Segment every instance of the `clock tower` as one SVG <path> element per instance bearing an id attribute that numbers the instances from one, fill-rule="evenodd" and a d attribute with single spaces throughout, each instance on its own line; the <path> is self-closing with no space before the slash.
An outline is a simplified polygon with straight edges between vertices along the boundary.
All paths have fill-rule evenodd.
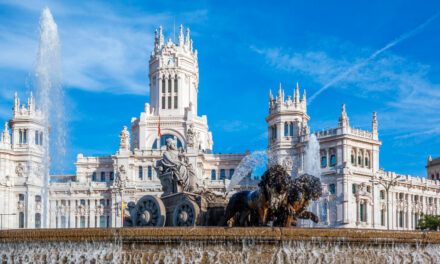
<path id="1" fill-rule="evenodd" d="M 182 25 L 178 37 L 178 42 L 174 43 L 170 37 L 165 44 L 161 26 L 155 33 L 155 40 L 154 49 L 151 54 L 149 65 L 150 95 L 150 104 L 160 116 L 184 116 L 186 109 L 191 110 L 193 114 L 197 115 L 197 98 L 199 77 L 197 57 L 197 50 L 193 50 L 192 43 L 189 34 L 189 29 L 186 30 L 186 37 L 184 37 Z"/>

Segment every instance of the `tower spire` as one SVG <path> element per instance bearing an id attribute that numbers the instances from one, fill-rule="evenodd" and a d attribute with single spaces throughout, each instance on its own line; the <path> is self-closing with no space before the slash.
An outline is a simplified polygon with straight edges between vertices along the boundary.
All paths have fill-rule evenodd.
<path id="1" fill-rule="evenodd" d="M 301 102 L 306 102 L 306 89 L 304 89 L 303 96 L 301 100 Z"/>
<path id="2" fill-rule="evenodd" d="M 269 100 L 272 101 L 273 100 L 273 96 L 270 88 L 269 93 Z"/>
<path id="3" fill-rule="evenodd" d="M 299 103 L 300 101 L 299 86 L 298 81 L 296 85 L 295 101 L 295 102 Z"/>
<path id="4" fill-rule="evenodd" d="M 160 47 L 163 46 L 164 42 L 164 38 L 162 28 L 162 26 L 160 26 L 159 29 L 159 45 Z"/>
<path id="5" fill-rule="evenodd" d="M 178 42 L 179 44 L 177 45 L 182 46 L 184 45 L 184 40 L 183 29 L 183 25 L 180 25 L 180 28 L 178 38 Z"/>

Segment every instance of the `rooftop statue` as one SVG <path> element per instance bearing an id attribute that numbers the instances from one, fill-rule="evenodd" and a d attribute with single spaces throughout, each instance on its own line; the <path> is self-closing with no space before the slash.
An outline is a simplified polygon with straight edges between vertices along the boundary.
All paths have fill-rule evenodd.
<path id="1" fill-rule="evenodd" d="M 177 141 L 169 137 L 166 142 L 166 146 L 167 150 L 163 154 L 162 159 L 157 161 L 155 168 L 158 174 L 161 181 L 164 196 L 172 193 L 183 192 L 181 191 L 190 192 L 195 192 L 198 188 L 196 181 L 197 177 L 191 164 L 189 163 L 182 150 L 177 150 Z"/>

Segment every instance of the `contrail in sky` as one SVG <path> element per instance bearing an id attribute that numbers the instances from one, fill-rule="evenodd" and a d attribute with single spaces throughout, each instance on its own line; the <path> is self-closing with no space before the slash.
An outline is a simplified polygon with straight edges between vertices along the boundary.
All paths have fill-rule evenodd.
<path id="1" fill-rule="evenodd" d="M 440 15 L 440 13 L 437 13 L 422 24 L 412 30 L 408 32 L 403 34 L 393 41 L 389 43 L 385 46 L 375 52 L 367 58 L 360 62 L 352 66 L 345 71 L 338 75 L 326 84 L 314 94 L 310 98 L 307 103 L 309 104 L 321 93 L 327 89 L 331 86 L 343 79 L 349 74 L 365 65 L 366 64 L 388 49 L 394 46 L 404 40 L 418 33 L 419 32 L 434 20 Z"/>

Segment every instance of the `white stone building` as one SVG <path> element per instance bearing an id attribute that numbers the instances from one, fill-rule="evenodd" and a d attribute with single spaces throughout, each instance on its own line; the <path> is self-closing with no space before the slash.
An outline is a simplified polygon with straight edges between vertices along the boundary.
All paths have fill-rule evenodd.
<path id="1" fill-rule="evenodd" d="M 224 193 L 237 166 L 247 153 L 231 154 L 213 154 L 213 137 L 208 127 L 207 116 L 198 116 L 197 101 L 199 75 L 197 54 L 187 29 L 185 37 L 181 26 L 177 44 L 170 39 L 165 43 L 161 28 L 156 34 L 154 46 L 149 62 L 150 102 L 146 103 L 138 118 L 132 118 L 130 128 L 123 127 L 119 137 L 120 142 L 119 149 L 115 154 L 102 157 L 87 157 L 77 154 L 76 175 L 53 175 L 49 188 L 48 215 L 48 228 L 110 227 L 122 227 L 123 205 L 136 200 L 147 194 L 161 195 L 161 184 L 152 165 L 162 156 L 166 139 L 170 137 L 175 138 L 197 173 L 199 184 L 219 193 Z M 324 195 L 320 202 L 312 205 L 312 210 L 319 212 L 320 220 L 317 226 L 386 229 L 388 224 L 391 229 L 413 230 L 421 213 L 440 214 L 440 187 L 437 180 L 397 175 L 379 168 L 379 146 L 378 123 L 374 112 L 371 132 L 351 128 L 344 104 L 336 127 L 316 133 L 321 149 L 321 167 Z M 2 133 L 0 145 L 0 228 L 41 228 L 42 211 L 43 165 L 43 141 L 41 116 L 31 95 L 27 106 L 20 104 L 16 95 L 13 111 L 13 117 Z M 291 95 L 286 96 L 280 85 L 276 98 L 269 94 L 269 114 L 266 118 L 268 125 L 268 149 L 275 161 L 281 164 L 296 174 L 304 172 L 304 150 L 310 136 L 305 90 L 301 98 L 298 85 Z M 387 197 L 385 189 L 379 182 L 386 184 L 392 181 L 396 184 L 389 188 L 388 204 L 389 219 L 387 215 Z M 253 188 L 257 182 L 247 178 L 238 188 Z M 438 179 L 439 167 L 434 159 L 427 167 L 429 173 L 434 169 Z M 308 221 L 301 225 L 309 225 Z"/>

